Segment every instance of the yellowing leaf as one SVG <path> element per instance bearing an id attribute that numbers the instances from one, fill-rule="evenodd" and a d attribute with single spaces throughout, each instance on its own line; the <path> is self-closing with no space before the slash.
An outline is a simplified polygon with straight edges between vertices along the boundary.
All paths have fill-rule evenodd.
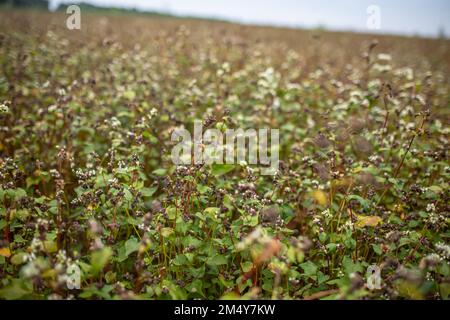
<path id="1" fill-rule="evenodd" d="M 161 235 L 164 237 L 168 237 L 175 231 L 171 228 L 165 227 L 167 228 L 162 228 L 161 231 Z"/>
<path id="2" fill-rule="evenodd" d="M 314 190 L 312 194 L 313 198 L 321 205 L 326 205 L 327 203 L 327 196 L 323 191 L 319 190 Z"/>
<path id="3" fill-rule="evenodd" d="M 48 269 L 50 270 L 47 270 L 42 273 L 42 277 L 46 279 L 55 279 L 57 275 L 56 270 L 52 269 Z"/>
<path id="4" fill-rule="evenodd" d="M 347 187 L 351 185 L 353 182 L 353 180 L 351 178 L 345 177 L 343 178 L 342 178 L 336 181 L 335 184 L 337 186 L 343 187 Z"/>
<path id="5" fill-rule="evenodd" d="M 416 300 L 423 300 L 424 298 L 423 294 L 422 293 L 418 287 L 414 284 L 406 281 L 401 281 L 395 285 L 400 295 L 409 299 Z"/>
<path id="6" fill-rule="evenodd" d="M 48 241 L 44 241 L 44 247 L 46 252 L 49 253 L 53 253 L 58 251 L 57 247 L 57 243 L 56 242 L 51 240 L 46 240 Z"/>
<path id="7" fill-rule="evenodd" d="M 378 216 L 357 216 L 357 221 L 355 224 L 356 227 L 362 228 L 367 226 L 374 227 L 381 223 L 382 223 L 382 218 Z"/>
<path id="8" fill-rule="evenodd" d="M 15 265 L 20 265 L 26 262 L 27 260 L 27 254 L 25 252 L 21 252 L 16 254 L 11 258 L 11 263 Z"/>
<path id="9" fill-rule="evenodd" d="M 129 91 L 124 92 L 123 96 L 127 99 L 131 101 L 134 100 L 135 96 L 136 98 L 136 93 L 133 91 L 129 90 Z"/>
<path id="10" fill-rule="evenodd" d="M 6 248 L 0 248 L 0 256 L 3 256 L 9 258 L 11 256 L 11 252 L 9 248 L 5 247 Z"/>

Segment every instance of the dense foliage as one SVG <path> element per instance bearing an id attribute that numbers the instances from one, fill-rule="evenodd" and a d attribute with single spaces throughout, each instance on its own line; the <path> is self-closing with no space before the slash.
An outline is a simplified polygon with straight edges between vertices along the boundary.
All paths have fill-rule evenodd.
<path id="1" fill-rule="evenodd" d="M 380 36 L 376 42 L 373 36 L 243 26 L 203 21 L 84 15 L 81 31 L 68 31 L 63 14 L 0 11 L 0 299 L 189 299 L 250 298 L 275 299 L 448 299 L 450 290 L 448 119 L 449 115 L 449 41 Z M 191 128 L 195 119 L 203 120 L 205 127 L 228 128 L 280 128 L 280 168 L 275 176 L 261 176 L 257 168 L 242 163 L 234 165 L 174 166 L 171 160 L 171 132 L 180 126 Z M 381 289 L 370 290 L 366 283 L 366 269 L 374 264 L 381 268 Z M 68 267 L 75 263 L 81 268 L 81 288 L 70 290 L 66 284 Z"/>

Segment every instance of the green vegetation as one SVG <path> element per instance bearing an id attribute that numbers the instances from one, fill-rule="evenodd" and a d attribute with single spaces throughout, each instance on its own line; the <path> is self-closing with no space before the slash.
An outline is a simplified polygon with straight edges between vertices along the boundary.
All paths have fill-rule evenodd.
<path id="1" fill-rule="evenodd" d="M 449 198 L 449 41 L 381 36 L 374 42 L 373 36 L 255 27 L 187 19 L 155 19 L 143 16 L 82 14 L 82 30 L 67 31 L 64 13 L 0 11 L 0 299 L 211 299 L 228 298 L 279 299 L 448 299 L 450 293 Z M 196 119 L 203 120 L 206 128 L 280 128 L 280 168 L 275 176 L 261 176 L 257 168 L 242 163 L 229 167 L 219 165 L 175 166 L 171 160 L 171 132 L 180 126 L 190 128 Z M 366 284 L 366 269 L 374 264 L 381 269 L 381 288 L 372 290 Z M 81 289 L 68 289 L 69 269 L 75 262 L 81 270 Z"/>

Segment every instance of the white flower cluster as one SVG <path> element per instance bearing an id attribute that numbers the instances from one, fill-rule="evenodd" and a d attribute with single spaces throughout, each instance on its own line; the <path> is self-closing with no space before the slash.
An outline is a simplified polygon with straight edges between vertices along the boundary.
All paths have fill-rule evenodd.
<path id="1" fill-rule="evenodd" d="M 148 117 L 150 118 L 148 119 L 151 119 L 158 114 L 158 110 L 156 108 L 152 108 L 150 111 L 150 113 Z"/>
<path id="2" fill-rule="evenodd" d="M 309 167 L 310 166 L 316 163 L 316 161 L 310 157 L 308 156 L 304 156 L 302 159 L 302 161 L 306 163 Z"/>
<path id="3" fill-rule="evenodd" d="M 32 260 L 26 265 L 22 268 L 21 272 L 25 278 L 31 278 L 40 274 L 40 272 L 38 268 L 34 262 L 34 260 Z"/>
<path id="4" fill-rule="evenodd" d="M 381 156 L 377 155 L 372 155 L 369 157 L 369 161 L 373 163 L 379 162 L 383 162 L 384 159 Z"/>
<path id="5" fill-rule="evenodd" d="M 137 225 L 138 229 L 143 231 L 146 232 L 150 232 L 151 230 L 150 226 L 145 225 L 147 224 L 141 223 Z"/>
<path id="6" fill-rule="evenodd" d="M 346 221 L 346 223 L 339 227 L 338 230 L 340 232 L 344 231 L 353 230 L 353 225 L 354 225 L 352 221 L 351 220 L 347 220 L 349 221 Z"/>
<path id="7" fill-rule="evenodd" d="M 78 169 L 75 171 L 75 175 L 80 179 L 86 179 L 91 178 L 95 176 L 96 176 L 96 170 L 89 170 L 83 171 L 82 169 Z"/>
<path id="8" fill-rule="evenodd" d="M 108 179 L 108 183 L 111 184 L 117 184 L 118 183 L 118 179 L 114 177 L 115 178 L 112 178 Z"/>
<path id="9" fill-rule="evenodd" d="M 325 219 L 330 220 L 332 218 L 332 214 L 329 208 L 321 212 L 321 215 L 324 216 Z"/>
<path id="10" fill-rule="evenodd" d="M 436 250 L 442 255 L 440 257 L 447 260 L 450 259 L 450 245 L 448 245 L 442 242 L 438 243 L 435 246 Z"/>
<path id="11" fill-rule="evenodd" d="M 31 260 L 35 258 L 34 254 L 35 252 L 44 251 L 45 248 L 43 242 L 39 239 L 35 237 L 32 241 L 30 246 L 32 251 L 32 253 L 30 256 L 30 258 Z"/>
<path id="12" fill-rule="evenodd" d="M 258 226 L 257 228 L 248 235 L 239 243 L 236 245 L 237 250 L 243 250 L 247 248 L 256 243 L 264 244 L 269 243 L 271 239 L 265 232 L 262 228 Z"/>
<path id="13" fill-rule="evenodd" d="M 110 123 L 113 128 L 117 128 L 121 126 L 121 123 L 119 119 L 115 117 L 112 117 L 110 121 Z"/>
<path id="14" fill-rule="evenodd" d="M 0 104 L 0 114 L 5 114 L 9 112 L 9 110 L 8 106 L 4 103 L 2 104 Z"/>
<path id="15" fill-rule="evenodd" d="M 123 160 L 120 160 L 118 163 L 119 170 L 128 170 L 128 168 L 126 164 Z"/>

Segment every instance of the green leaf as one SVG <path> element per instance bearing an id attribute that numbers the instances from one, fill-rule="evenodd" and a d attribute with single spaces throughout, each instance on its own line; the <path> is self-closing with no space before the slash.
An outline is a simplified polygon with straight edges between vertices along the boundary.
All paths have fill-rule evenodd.
<path id="1" fill-rule="evenodd" d="M 13 300 L 20 299 L 29 294 L 31 294 L 32 290 L 31 284 L 24 281 L 25 280 L 19 279 L 12 279 L 10 284 L 0 290 L 0 298 L 2 298 L 8 300 Z"/>
<path id="2" fill-rule="evenodd" d="M 153 195 L 157 190 L 159 188 L 155 187 L 150 187 L 152 188 L 144 188 L 140 189 L 140 191 L 143 197 L 149 197 L 153 196 Z"/>
<path id="3" fill-rule="evenodd" d="M 330 243 L 326 245 L 326 247 L 330 253 L 334 253 L 336 251 L 337 245 L 334 243 Z"/>
<path id="4" fill-rule="evenodd" d="M 346 274 L 349 275 L 352 273 L 357 272 L 361 272 L 362 274 L 363 270 L 362 265 L 359 263 L 354 263 L 352 259 L 350 257 L 346 256 L 343 259 L 342 264 L 344 268 Z"/>
<path id="5" fill-rule="evenodd" d="M 207 261 L 208 266 L 209 265 L 216 266 L 220 265 L 224 265 L 228 264 L 228 262 L 226 258 L 222 255 L 216 255 Z"/>
<path id="6" fill-rule="evenodd" d="M 137 239 L 133 237 L 131 238 L 125 242 L 125 254 L 127 257 L 134 252 L 136 252 L 139 248 L 139 243 Z"/>
<path id="7" fill-rule="evenodd" d="M 428 189 L 437 194 L 439 194 L 443 192 L 442 188 L 438 186 L 435 185 L 433 186 L 428 187 Z"/>
<path id="8" fill-rule="evenodd" d="M 167 216 L 168 214 L 169 219 L 175 219 L 177 214 L 177 208 L 175 206 L 171 206 L 166 209 Z"/>
<path id="9" fill-rule="evenodd" d="M 212 165 L 211 174 L 214 176 L 218 177 L 230 172 L 235 168 L 235 166 L 231 164 L 214 164 Z"/>
<path id="10" fill-rule="evenodd" d="M 209 187 L 204 185 L 198 184 L 197 185 L 197 190 L 201 193 L 199 194 L 204 194 L 210 191 L 212 189 Z"/>
<path id="11" fill-rule="evenodd" d="M 134 100 L 134 99 L 136 95 L 134 91 L 131 90 L 124 92 L 123 96 L 125 96 L 123 97 L 131 101 Z"/>
<path id="12" fill-rule="evenodd" d="M 114 283 L 116 280 L 116 278 L 117 274 L 115 272 L 109 271 L 105 274 L 105 279 L 108 284 Z"/>
<path id="13" fill-rule="evenodd" d="M 258 215 L 253 215 L 255 216 L 249 216 L 247 220 L 246 218 L 246 225 L 253 227 L 257 226 L 259 222 L 259 218 Z"/>
<path id="14" fill-rule="evenodd" d="M 380 245 L 378 244 L 372 244 L 372 247 L 374 251 L 377 255 L 381 255 L 382 254 L 382 250 Z"/>
<path id="15" fill-rule="evenodd" d="M 24 190 L 20 188 L 16 189 L 7 189 L 5 190 L 5 194 L 10 198 L 16 200 L 17 200 L 26 196 L 27 195 L 25 190 Z"/>
<path id="16" fill-rule="evenodd" d="M 152 172 L 154 174 L 158 176 L 164 176 L 166 174 L 167 170 L 163 168 L 159 168 L 161 169 L 157 169 Z"/>
<path id="17" fill-rule="evenodd" d="M 353 200 L 357 200 L 361 205 L 362 206 L 365 208 L 367 208 L 369 205 L 369 201 L 365 199 L 360 196 L 356 195 L 352 195 L 348 196 L 348 201 Z"/>
<path id="18" fill-rule="evenodd" d="M 180 266 L 189 264 L 189 260 L 187 258 L 184 254 L 178 254 L 173 260 L 173 264 L 177 266 Z"/>
<path id="19" fill-rule="evenodd" d="M 356 248 L 357 243 L 356 242 L 352 237 L 349 237 L 344 240 L 344 244 L 348 249 L 352 249 Z"/>
<path id="20" fill-rule="evenodd" d="M 439 285 L 440 291 L 440 292 L 442 299 L 449 299 L 450 295 L 450 283 L 442 283 Z"/>
<path id="21" fill-rule="evenodd" d="M 316 265 L 312 262 L 310 261 L 308 261 L 301 264 L 300 263 L 300 267 L 304 270 L 304 274 L 308 276 L 315 276 L 316 274 L 318 269 Z"/>
<path id="22" fill-rule="evenodd" d="M 253 263 L 249 261 L 245 262 L 242 263 L 242 268 L 244 272 L 249 272 L 253 267 Z"/>
<path id="23" fill-rule="evenodd" d="M 81 298 L 87 299 L 96 296 L 100 297 L 104 299 L 111 299 L 111 297 L 108 293 L 113 289 L 113 285 L 106 285 L 102 287 L 104 288 L 98 289 L 97 287 L 93 286 L 88 287 L 82 290 L 84 291 L 78 296 Z"/>
<path id="24" fill-rule="evenodd" d="M 203 291 L 203 283 L 200 279 L 196 279 L 186 287 L 186 289 L 193 293 L 198 293 L 204 296 Z"/>
<path id="25" fill-rule="evenodd" d="M 112 249 L 108 247 L 103 248 L 103 249 L 96 251 L 91 254 L 91 272 L 95 275 L 102 271 L 109 261 L 112 255 Z"/>
<path id="26" fill-rule="evenodd" d="M 220 209 L 216 207 L 209 207 L 204 210 L 205 215 L 206 215 L 212 218 L 221 211 L 220 210 Z"/>

